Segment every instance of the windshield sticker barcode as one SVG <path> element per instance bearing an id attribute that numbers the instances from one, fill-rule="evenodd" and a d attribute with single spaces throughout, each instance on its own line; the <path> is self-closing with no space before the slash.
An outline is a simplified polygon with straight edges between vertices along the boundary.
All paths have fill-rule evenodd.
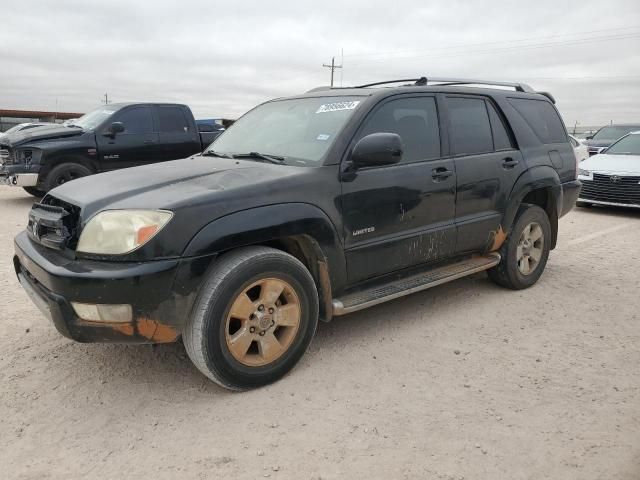
<path id="1" fill-rule="evenodd" d="M 315 113 L 321 113 L 355 109 L 360 102 L 361 101 L 350 101 L 348 102 L 339 102 L 321 105 Z"/>

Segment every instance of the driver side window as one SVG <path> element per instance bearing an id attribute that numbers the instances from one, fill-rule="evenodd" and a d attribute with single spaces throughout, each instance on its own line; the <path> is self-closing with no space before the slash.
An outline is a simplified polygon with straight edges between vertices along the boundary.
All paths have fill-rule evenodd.
<path id="1" fill-rule="evenodd" d="M 114 120 L 115 121 L 123 123 L 125 129 L 123 134 L 140 134 L 153 133 L 154 131 L 151 107 L 147 106 L 140 106 L 127 109 L 123 112 L 118 114 Z"/>
<path id="2" fill-rule="evenodd" d="M 366 120 L 363 128 L 358 136 L 358 139 L 373 133 L 396 133 L 402 138 L 403 146 L 403 154 L 401 163 L 408 163 L 439 158 L 441 154 L 439 125 L 435 97 L 414 97 L 391 100 L 375 110 Z"/>

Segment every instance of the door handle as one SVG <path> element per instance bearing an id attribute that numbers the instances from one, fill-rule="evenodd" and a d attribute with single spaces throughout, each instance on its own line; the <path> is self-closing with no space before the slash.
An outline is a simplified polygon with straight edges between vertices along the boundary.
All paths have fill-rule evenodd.
<path id="1" fill-rule="evenodd" d="M 502 164 L 504 169 L 510 169 L 518 165 L 519 161 L 520 160 L 515 160 L 510 157 L 504 158 Z"/>
<path id="2" fill-rule="evenodd" d="M 453 176 L 453 171 L 447 169 L 443 167 L 438 167 L 440 168 L 433 169 L 432 172 L 432 178 L 437 181 L 443 180 L 449 178 L 452 174 Z"/>

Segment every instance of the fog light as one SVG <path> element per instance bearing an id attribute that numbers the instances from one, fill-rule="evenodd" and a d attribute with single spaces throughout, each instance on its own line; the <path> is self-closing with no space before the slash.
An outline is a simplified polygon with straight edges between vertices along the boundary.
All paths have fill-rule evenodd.
<path id="1" fill-rule="evenodd" d="M 117 323 L 132 322 L 132 309 L 131 305 L 125 304 L 88 304 L 72 302 L 72 307 L 76 313 L 82 320 L 96 322 L 110 322 Z"/>

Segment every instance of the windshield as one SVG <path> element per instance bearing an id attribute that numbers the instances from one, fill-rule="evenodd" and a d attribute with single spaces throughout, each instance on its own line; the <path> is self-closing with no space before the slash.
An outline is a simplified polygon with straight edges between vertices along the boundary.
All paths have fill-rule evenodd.
<path id="1" fill-rule="evenodd" d="M 118 110 L 118 108 L 101 107 L 88 113 L 68 124 L 72 126 L 75 125 L 87 130 L 92 130 L 94 129 L 110 116 Z"/>
<path id="2" fill-rule="evenodd" d="M 640 134 L 631 134 L 621 139 L 606 150 L 605 154 L 632 155 L 640 155 Z"/>
<path id="3" fill-rule="evenodd" d="M 601 129 L 593 136 L 593 140 L 612 141 L 616 140 L 629 133 L 636 130 L 640 130 L 640 126 L 630 126 L 626 127 L 622 126 L 609 126 Z"/>
<path id="4" fill-rule="evenodd" d="M 232 155 L 253 152 L 283 158 L 283 164 L 318 166 L 320 162 L 347 121 L 361 102 L 362 97 L 321 97 L 273 101 L 259 106 L 242 117 L 218 138 L 207 150 L 221 154 Z"/>

